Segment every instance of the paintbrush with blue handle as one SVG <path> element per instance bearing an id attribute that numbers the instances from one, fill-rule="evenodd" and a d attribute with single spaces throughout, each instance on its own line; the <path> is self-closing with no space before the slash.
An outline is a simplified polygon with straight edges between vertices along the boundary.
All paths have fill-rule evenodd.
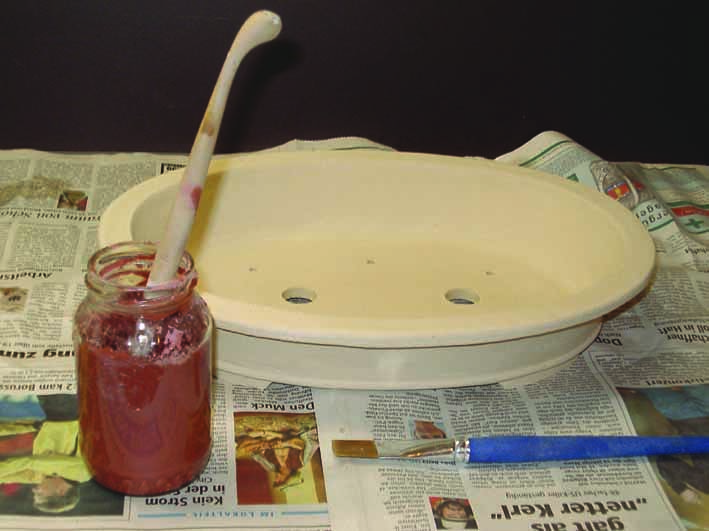
<path id="1" fill-rule="evenodd" d="M 376 459 L 385 458 L 414 459 L 418 458 L 451 456 L 459 463 L 509 463 L 631 457 L 667 454 L 688 454 L 709 452 L 709 437 L 699 436 L 533 436 L 506 436 L 474 437 L 465 440 L 445 439 L 410 440 L 332 440 L 334 456 L 343 457 Z"/>

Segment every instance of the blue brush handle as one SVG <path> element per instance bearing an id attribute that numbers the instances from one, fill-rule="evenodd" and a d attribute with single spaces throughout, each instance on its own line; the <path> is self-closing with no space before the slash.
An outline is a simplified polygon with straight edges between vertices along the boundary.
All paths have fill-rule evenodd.
<path id="1" fill-rule="evenodd" d="M 709 452 L 709 437 L 699 436 L 501 436 L 493 437 L 469 438 L 470 455 L 467 463 L 491 463 L 549 461 L 579 459 L 594 459 L 668 454 L 701 453 Z"/>

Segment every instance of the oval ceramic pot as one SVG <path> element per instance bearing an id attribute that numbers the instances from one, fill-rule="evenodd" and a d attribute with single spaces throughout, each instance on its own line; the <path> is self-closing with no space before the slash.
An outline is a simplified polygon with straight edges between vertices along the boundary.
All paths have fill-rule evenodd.
<path id="1" fill-rule="evenodd" d="M 188 246 L 200 274 L 199 290 L 209 305 L 217 324 L 217 364 L 221 368 L 257 378 L 313 386 L 347 388 L 429 388 L 493 383 L 527 375 L 561 364 L 585 349 L 596 336 L 603 316 L 631 299 L 645 287 L 653 268 L 655 252 L 651 238 L 632 213 L 603 194 L 556 176 L 482 159 L 374 151 L 329 151 L 300 153 L 267 153 L 219 159 L 212 162 Z M 181 176 L 181 170 L 161 175 L 131 189 L 111 204 L 102 217 L 98 237 L 102 246 L 122 240 L 160 240 Z"/>

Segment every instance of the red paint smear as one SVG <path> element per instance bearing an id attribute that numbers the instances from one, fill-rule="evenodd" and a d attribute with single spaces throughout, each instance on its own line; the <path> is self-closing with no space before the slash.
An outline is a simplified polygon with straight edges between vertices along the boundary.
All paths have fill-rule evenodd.
<path id="1" fill-rule="evenodd" d="M 202 187 L 200 186 L 195 186 L 191 191 L 189 195 L 192 202 L 192 207 L 196 210 L 199 204 L 202 192 Z"/>

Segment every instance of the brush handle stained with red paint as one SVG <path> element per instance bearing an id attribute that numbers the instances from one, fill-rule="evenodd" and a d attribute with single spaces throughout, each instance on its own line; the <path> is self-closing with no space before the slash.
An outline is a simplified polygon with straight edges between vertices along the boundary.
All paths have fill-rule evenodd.
<path id="1" fill-rule="evenodd" d="M 238 67 L 246 54 L 255 47 L 273 39 L 279 34 L 281 27 L 280 18 L 274 13 L 263 10 L 255 13 L 246 20 L 238 32 L 228 53 L 214 88 L 195 140 L 162 238 L 158 243 L 158 247 L 148 282 L 148 286 L 158 285 L 171 280 L 175 275 L 189 236 L 205 182 L 208 169 L 214 149 L 229 92 Z"/>

